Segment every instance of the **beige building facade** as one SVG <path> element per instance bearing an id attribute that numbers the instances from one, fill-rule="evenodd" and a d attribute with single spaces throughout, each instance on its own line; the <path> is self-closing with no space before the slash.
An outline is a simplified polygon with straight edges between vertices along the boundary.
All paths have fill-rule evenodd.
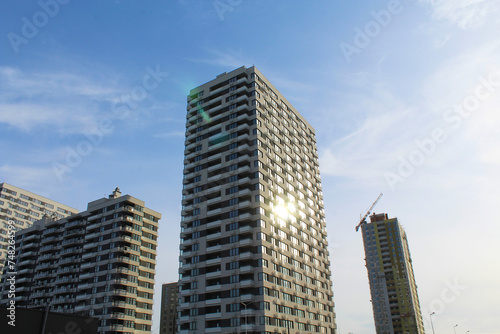
<path id="1" fill-rule="evenodd" d="M 15 303 L 19 306 L 31 308 L 43 308 L 48 305 L 51 311 L 77 314 L 99 318 L 99 334 L 147 334 L 151 332 L 158 229 L 160 214 L 146 207 L 144 202 L 129 195 L 122 195 L 117 187 L 109 197 L 90 202 L 86 211 L 60 219 L 48 217 L 36 222 L 30 227 L 17 232 L 15 268 L 4 270 L 0 296 L 1 303 L 8 303 L 9 282 L 10 272 L 15 272 Z"/>
<path id="2" fill-rule="evenodd" d="M 1 274 L 8 250 L 8 232 L 10 223 L 15 226 L 16 231 L 30 227 L 36 221 L 41 219 L 45 216 L 53 217 L 61 219 L 70 215 L 78 213 L 78 210 L 63 204 L 7 183 L 0 183 L 0 272 Z"/>

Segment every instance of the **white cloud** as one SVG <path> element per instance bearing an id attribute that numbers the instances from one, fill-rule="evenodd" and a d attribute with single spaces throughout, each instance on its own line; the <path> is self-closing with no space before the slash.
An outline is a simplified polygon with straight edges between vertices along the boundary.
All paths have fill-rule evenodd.
<path id="1" fill-rule="evenodd" d="M 465 30 L 478 28 L 488 22 L 493 13 L 497 12 L 499 4 L 497 0 L 419 0 L 423 3 L 431 5 L 432 17 L 440 20 L 442 19 L 450 22 Z"/>
<path id="2" fill-rule="evenodd" d="M 226 69 L 232 70 L 246 65 L 247 66 L 252 63 L 244 54 L 242 50 L 237 51 L 233 50 L 226 50 L 224 51 L 212 48 L 205 48 L 205 52 L 211 55 L 211 57 L 205 58 L 189 58 L 186 60 L 196 63 L 202 63 L 224 67 Z"/>
<path id="3" fill-rule="evenodd" d="M 124 91 L 113 79 L 111 73 L 92 73 L 80 74 L 69 71 L 47 72 L 25 71 L 10 67 L 0 67 L 0 122 L 27 132 L 37 129 L 44 128 L 57 133 L 79 133 L 96 127 L 100 120 L 111 115 L 111 102 L 117 99 L 118 94 Z"/>
<path id="4" fill-rule="evenodd" d="M 185 132 L 181 131 L 170 131 L 172 132 L 167 132 L 155 134 L 152 136 L 155 138 L 166 138 L 179 137 L 183 137 L 185 136 Z"/>

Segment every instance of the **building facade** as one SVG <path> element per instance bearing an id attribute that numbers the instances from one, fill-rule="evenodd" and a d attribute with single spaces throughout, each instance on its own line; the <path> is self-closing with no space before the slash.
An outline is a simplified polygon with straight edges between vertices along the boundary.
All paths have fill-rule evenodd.
<path id="1" fill-rule="evenodd" d="M 15 305 L 31 308 L 43 308 L 49 305 L 51 311 L 84 315 L 100 318 L 99 333 L 104 334 L 130 333 L 145 334 L 151 332 L 158 222 L 161 217 L 159 213 L 147 208 L 144 202 L 129 195 L 122 196 L 118 188 L 109 197 L 90 202 L 86 211 L 61 219 L 47 217 L 34 223 L 32 227 L 17 232 L 15 239 L 16 251 L 14 268 L 5 267 L 2 276 L 4 282 L 1 289 L 0 303 L 8 303 L 9 281 L 12 272 L 16 272 L 15 289 Z"/>
<path id="2" fill-rule="evenodd" d="M 241 67 L 229 73 L 223 73 L 213 80 L 192 90 L 187 100 L 187 113 L 182 210 L 179 280 L 180 289 L 178 329 L 180 333 L 244 333 L 261 334 L 274 332 L 293 333 L 336 333 L 336 328 L 328 246 L 317 151 L 314 129 L 255 67 Z"/>
<path id="3" fill-rule="evenodd" d="M 376 331 L 380 334 L 424 334 L 424 329 L 415 280 L 406 234 L 396 217 L 389 219 L 387 213 L 370 215 L 370 222 L 361 225 L 366 257 L 366 265 L 368 273 Z"/>
<path id="4" fill-rule="evenodd" d="M 70 215 L 78 213 L 78 210 L 68 206 L 6 183 L 0 183 L 0 273 L 1 273 L 8 251 L 8 245 L 7 232 L 11 223 L 17 231 L 31 226 L 36 221 L 41 219 L 45 216 L 55 217 L 61 219 Z"/>
<path id="5" fill-rule="evenodd" d="M 160 321 L 160 334 L 175 334 L 177 329 L 176 322 L 177 314 L 178 298 L 179 286 L 177 282 L 162 284 L 161 312 Z"/>

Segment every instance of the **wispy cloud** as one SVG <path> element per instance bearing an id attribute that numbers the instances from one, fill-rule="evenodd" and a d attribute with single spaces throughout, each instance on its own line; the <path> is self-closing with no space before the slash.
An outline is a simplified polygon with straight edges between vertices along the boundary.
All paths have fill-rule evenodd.
<path id="1" fill-rule="evenodd" d="M 421 156 L 422 162 L 415 166 L 416 173 L 403 182 L 414 187 L 435 188 L 460 186 L 460 184 L 486 182 L 493 174 L 480 174 L 474 180 L 470 177 L 472 169 L 483 168 L 481 162 L 496 166 L 500 161 L 500 148 L 496 145 L 500 140 L 498 129 L 500 125 L 500 116 L 496 111 L 500 102 L 500 63 L 495 58 L 498 53 L 498 44 L 488 43 L 474 50 L 470 50 L 444 62 L 420 86 L 420 91 L 415 91 L 415 99 L 403 102 L 398 100 L 397 90 L 379 80 L 345 82 L 350 86 L 349 97 L 338 95 L 343 99 L 342 106 L 348 106 L 351 101 L 357 101 L 349 119 L 343 120 L 345 124 L 350 124 L 350 128 L 344 136 L 336 139 L 328 146 L 320 150 L 322 173 L 334 176 L 345 176 L 353 180 L 358 180 L 364 184 L 383 184 L 385 181 L 384 172 L 396 172 L 402 158 L 409 160 L 412 154 Z M 454 114 L 453 123 L 446 118 L 456 105 L 462 105 L 468 101 L 474 101 L 475 95 L 482 80 L 491 81 L 487 89 L 484 85 L 480 91 L 484 95 L 491 91 L 487 98 L 480 100 L 467 117 Z M 446 135 L 442 143 L 432 142 L 426 149 L 422 149 L 423 142 L 430 143 L 434 129 L 442 130 Z M 320 130 L 324 132 L 330 124 L 325 121 Z M 374 94 L 366 94 L 366 88 Z"/>
<path id="2" fill-rule="evenodd" d="M 187 58 L 187 60 L 196 63 L 201 63 L 220 66 L 228 69 L 233 69 L 238 68 L 244 65 L 249 65 L 253 63 L 248 59 L 243 50 L 220 50 L 212 48 L 205 48 L 205 52 L 209 54 L 209 57 L 199 58 Z"/>
<path id="3" fill-rule="evenodd" d="M 165 138 L 180 137 L 184 137 L 185 135 L 186 134 L 182 131 L 171 131 L 173 132 L 158 133 L 153 135 L 154 138 Z"/>
<path id="4" fill-rule="evenodd" d="M 423 3 L 431 6 L 432 16 L 437 19 L 444 19 L 456 25 L 462 29 L 465 30 L 478 28 L 488 22 L 495 12 L 498 12 L 499 6 L 499 2 L 496 0 L 419 0 Z"/>
<path id="5" fill-rule="evenodd" d="M 103 112 L 109 112 L 109 105 L 122 90 L 108 75 L 102 73 L 97 75 L 73 73 L 69 71 L 47 72 L 24 71 L 10 67 L 0 67 L 0 122 L 24 131 L 30 131 L 37 128 L 44 127 L 60 133 L 77 133 L 89 128 L 93 128 L 103 116 Z"/>

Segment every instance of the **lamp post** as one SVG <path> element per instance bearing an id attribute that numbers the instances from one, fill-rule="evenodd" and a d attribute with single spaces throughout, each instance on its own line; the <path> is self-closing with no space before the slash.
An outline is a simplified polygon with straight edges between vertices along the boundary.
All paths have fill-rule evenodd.
<path id="1" fill-rule="evenodd" d="M 433 325 L 432 316 L 435 315 L 435 312 L 433 312 L 430 314 L 430 318 L 432 330 L 433 334 L 435 334 Z"/>
<path id="2" fill-rule="evenodd" d="M 244 303 L 246 302 L 240 302 L 243 306 L 244 304 L 245 310 L 245 333 L 248 334 L 248 318 L 247 307 L 250 303 L 251 304 L 255 302 L 250 302 Z"/>
<path id="3" fill-rule="evenodd" d="M 458 325 L 457 323 L 454 327 L 454 333 L 456 334 L 456 327 L 458 327 Z"/>

